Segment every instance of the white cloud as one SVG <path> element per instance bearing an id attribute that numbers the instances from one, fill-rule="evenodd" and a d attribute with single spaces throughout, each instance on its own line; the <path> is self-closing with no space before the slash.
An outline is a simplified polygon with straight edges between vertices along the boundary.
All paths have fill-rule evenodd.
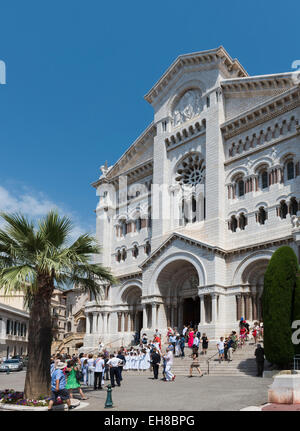
<path id="1" fill-rule="evenodd" d="M 50 210 L 55 209 L 62 215 L 65 215 L 71 218 L 74 226 L 71 238 L 74 239 L 80 235 L 80 234 L 93 232 L 94 228 L 90 226 L 83 226 L 76 214 L 60 205 L 58 205 L 47 198 L 44 194 L 45 193 L 29 191 L 28 189 L 24 188 L 19 189 L 18 193 L 15 191 L 11 191 L 0 185 L 0 211 L 10 213 L 21 213 L 31 219 L 36 220 L 46 215 Z M 3 223 L 0 219 L 0 227 Z"/>

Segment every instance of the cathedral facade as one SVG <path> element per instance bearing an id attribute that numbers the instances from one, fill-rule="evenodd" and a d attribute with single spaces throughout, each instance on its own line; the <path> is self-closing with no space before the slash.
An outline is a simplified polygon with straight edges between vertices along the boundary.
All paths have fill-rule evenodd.
<path id="1" fill-rule="evenodd" d="M 299 218 L 300 212 L 300 90 L 299 83 L 292 72 L 249 77 L 240 63 L 229 55 L 222 46 L 216 49 L 179 56 L 144 98 L 153 106 L 153 121 L 112 167 L 101 166 L 102 174 L 94 184 L 99 201 L 96 210 L 96 234 L 103 251 L 95 260 L 112 270 L 118 281 L 115 286 L 104 285 L 98 298 L 89 298 L 85 305 L 86 325 L 84 348 L 95 347 L 101 341 L 112 345 L 130 344 L 135 332 L 146 333 L 151 337 L 156 328 L 165 334 L 168 326 L 182 328 L 184 324 L 195 324 L 213 340 L 237 328 L 241 316 L 252 322 L 262 320 L 261 298 L 264 272 L 274 251 L 283 244 L 293 248 L 299 258 L 300 234 Z"/>

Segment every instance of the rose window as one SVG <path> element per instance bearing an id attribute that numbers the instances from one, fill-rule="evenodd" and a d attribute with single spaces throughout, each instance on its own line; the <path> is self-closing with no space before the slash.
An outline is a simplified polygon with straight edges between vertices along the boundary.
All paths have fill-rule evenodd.
<path id="1" fill-rule="evenodd" d="M 205 166 L 204 159 L 200 159 L 199 155 L 191 155 L 185 158 L 180 164 L 176 172 L 177 175 L 175 179 L 181 184 L 186 184 L 195 185 L 199 184 L 204 183 L 205 179 Z"/>

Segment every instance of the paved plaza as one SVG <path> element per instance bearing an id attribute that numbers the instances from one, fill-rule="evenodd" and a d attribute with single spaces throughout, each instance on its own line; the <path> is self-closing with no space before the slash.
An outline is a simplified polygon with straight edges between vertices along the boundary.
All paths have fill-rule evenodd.
<path id="1" fill-rule="evenodd" d="M 131 376 L 125 374 L 121 387 L 113 388 L 112 396 L 114 407 L 108 411 L 230 411 L 237 411 L 248 406 L 258 406 L 267 403 L 268 386 L 272 384 L 272 378 L 241 377 L 205 376 L 201 378 L 197 376 L 190 378 L 183 376 L 178 376 L 175 381 L 167 383 L 160 380 L 154 381 L 150 373 L 140 376 Z M 104 408 L 106 397 L 106 390 L 96 391 L 89 387 L 83 387 L 84 393 L 88 396 L 88 400 L 83 402 L 80 407 L 73 410 L 88 411 L 94 411 L 109 410 Z M 0 389 L 10 389 L 23 390 L 25 378 L 25 371 L 17 373 L 12 373 L 8 376 L 4 373 L 0 374 Z"/>

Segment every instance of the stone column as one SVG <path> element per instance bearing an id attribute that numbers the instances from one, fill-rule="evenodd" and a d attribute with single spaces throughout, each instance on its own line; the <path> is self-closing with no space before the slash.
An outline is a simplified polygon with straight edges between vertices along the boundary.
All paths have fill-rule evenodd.
<path id="1" fill-rule="evenodd" d="M 97 317 L 98 313 L 94 312 L 92 313 L 93 317 L 93 323 L 92 328 L 93 328 L 92 330 L 94 334 L 97 333 Z"/>
<path id="2" fill-rule="evenodd" d="M 171 325 L 171 306 L 169 305 L 165 308 L 167 308 L 167 327 L 170 327 Z"/>
<path id="3" fill-rule="evenodd" d="M 124 328 L 124 332 L 128 332 L 128 312 L 125 313 Z"/>
<path id="4" fill-rule="evenodd" d="M 143 310 L 143 328 L 148 329 L 148 325 L 147 316 L 146 304 L 142 304 Z"/>
<path id="5" fill-rule="evenodd" d="M 102 333 L 103 324 L 102 323 L 102 313 L 99 313 L 98 316 L 97 329 L 97 333 L 100 333 L 98 334 Z"/>
<path id="6" fill-rule="evenodd" d="M 90 334 L 90 318 L 89 313 L 86 313 L 86 334 Z"/>
<path id="7" fill-rule="evenodd" d="M 250 311 L 250 304 L 251 306 L 250 301 L 251 301 L 250 294 L 246 294 L 245 299 L 245 319 L 247 320 L 251 320 Z"/>
<path id="8" fill-rule="evenodd" d="M 183 327 L 183 304 L 182 299 L 181 299 L 178 305 L 178 326 L 181 330 Z"/>
<path id="9" fill-rule="evenodd" d="M 132 311 L 131 310 L 130 317 L 131 327 L 131 331 L 134 331 L 134 315 Z"/>
<path id="10" fill-rule="evenodd" d="M 107 330 L 107 312 L 104 312 L 103 315 L 103 332 L 106 336 Z"/>
<path id="11" fill-rule="evenodd" d="M 178 327 L 178 308 L 176 303 L 174 306 L 174 327 Z"/>
<path id="12" fill-rule="evenodd" d="M 237 320 L 240 320 L 242 316 L 242 306 L 241 302 L 242 298 L 241 294 L 237 294 L 239 295 L 236 295 L 237 305 Z"/>
<path id="13" fill-rule="evenodd" d="M 199 295 L 200 301 L 200 321 L 201 325 L 204 325 L 205 323 L 205 308 L 204 299 L 204 295 L 202 294 L 203 295 Z"/>
<path id="14" fill-rule="evenodd" d="M 257 320 L 257 295 L 258 294 L 254 293 L 252 295 L 252 316 L 254 321 Z"/>
<path id="15" fill-rule="evenodd" d="M 155 329 L 156 329 L 157 321 L 157 310 L 156 303 L 153 303 L 152 306 L 152 328 Z"/>
<path id="16" fill-rule="evenodd" d="M 121 332 L 124 332 L 125 328 L 125 314 L 123 311 L 121 314 Z"/>
<path id="17" fill-rule="evenodd" d="M 217 294 L 213 293 L 212 295 L 211 293 L 212 307 L 212 322 L 213 324 L 217 323 L 218 318 L 217 315 Z"/>

